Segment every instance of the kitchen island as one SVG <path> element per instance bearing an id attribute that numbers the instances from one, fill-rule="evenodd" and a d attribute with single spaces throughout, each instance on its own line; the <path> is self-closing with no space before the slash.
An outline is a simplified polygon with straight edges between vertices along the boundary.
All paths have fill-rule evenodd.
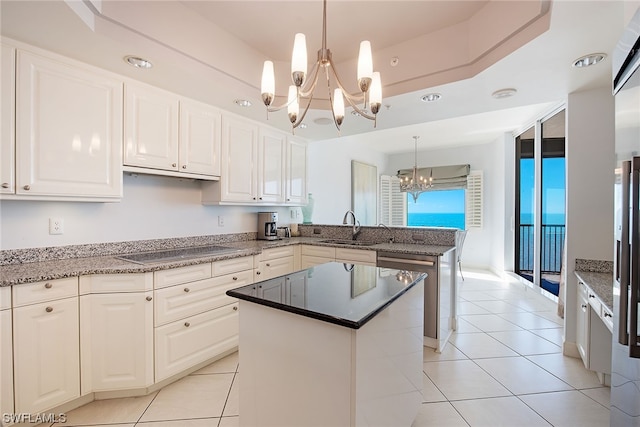
<path id="1" fill-rule="evenodd" d="M 227 291 L 228 295 L 240 299 L 240 401 L 242 426 L 339 426 L 410 425 L 417 414 L 422 398 L 422 373 L 423 283 L 425 274 L 363 265 L 351 265 L 332 262 L 288 275 Z"/>

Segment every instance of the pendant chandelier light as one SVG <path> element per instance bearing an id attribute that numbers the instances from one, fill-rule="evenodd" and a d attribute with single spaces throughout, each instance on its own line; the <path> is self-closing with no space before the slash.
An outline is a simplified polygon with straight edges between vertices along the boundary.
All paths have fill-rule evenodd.
<path id="1" fill-rule="evenodd" d="M 406 171 L 399 171 L 397 176 L 400 181 L 400 186 L 401 192 L 408 192 L 413 196 L 414 204 L 418 200 L 419 194 L 427 190 L 432 187 L 433 180 L 432 175 L 426 178 L 418 174 L 417 161 L 417 141 L 420 136 L 413 136 L 415 145 L 414 166 L 409 176 Z"/>
<path id="2" fill-rule="evenodd" d="M 361 41 L 357 69 L 357 80 L 361 94 L 353 95 L 347 92 L 340 80 L 333 64 L 331 51 L 326 47 L 326 0 L 323 0 L 323 7 L 322 47 L 318 50 L 317 59 L 310 73 L 311 78 L 307 80 L 307 55 L 305 34 L 299 33 L 295 35 L 294 45 L 291 66 L 291 74 L 293 85 L 289 86 L 287 102 L 279 106 L 272 106 L 275 96 L 275 86 L 274 67 L 272 61 L 264 61 L 261 88 L 262 99 L 269 112 L 274 112 L 287 107 L 288 114 L 293 130 L 301 124 L 311 104 L 321 71 L 325 75 L 329 101 L 334 122 L 339 131 L 345 115 L 345 99 L 361 117 L 374 121 L 375 128 L 377 113 L 379 112 L 382 100 L 380 73 L 373 71 L 371 48 L 370 41 Z M 301 100 L 307 100 L 302 114 L 299 113 Z M 363 102 L 362 109 L 356 105 Z"/>

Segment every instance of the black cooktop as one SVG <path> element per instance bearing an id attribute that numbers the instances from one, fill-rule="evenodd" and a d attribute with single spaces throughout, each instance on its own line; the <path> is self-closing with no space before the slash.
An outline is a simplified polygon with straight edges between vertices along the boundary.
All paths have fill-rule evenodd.
<path id="1" fill-rule="evenodd" d="M 204 246 L 184 248 L 179 248 L 167 250 L 129 254 L 117 257 L 116 258 L 139 264 L 146 264 L 190 259 L 240 251 L 240 249 L 222 246 L 210 245 L 212 246 Z"/>

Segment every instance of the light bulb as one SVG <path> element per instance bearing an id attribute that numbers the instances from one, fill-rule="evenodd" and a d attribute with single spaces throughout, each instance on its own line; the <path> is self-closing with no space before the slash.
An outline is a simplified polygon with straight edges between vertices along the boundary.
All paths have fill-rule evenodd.
<path id="1" fill-rule="evenodd" d="M 289 119 L 292 124 L 297 121 L 298 113 L 299 108 L 297 87 L 294 85 L 290 85 L 288 92 L 288 110 L 287 108 Z"/>
<path id="2" fill-rule="evenodd" d="M 382 100 L 382 94 L 380 72 L 373 72 L 371 85 L 369 97 L 370 107 L 371 111 L 374 115 L 378 113 L 380 109 Z"/>
<path id="3" fill-rule="evenodd" d="M 301 33 L 297 33 L 295 36 L 294 43 L 291 66 L 291 70 L 292 80 L 295 86 L 300 87 L 304 82 L 307 70 L 307 58 L 306 39 L 305 35 Z"/>
<path id="4" fill-rule="evenodd" d="M 275 87 L 274 66 L 272 61 L 265 61 L 264 63 L 262 76 L 261 87 L 262 100 L 266 106 L 270 106 L 273 101 L 275 92 Z"/>
<path id="5" fill-rule="evenodd" d="M 345 110 L 344 101 L 342 93 L 340 89 L 336 88 L 334 91 L 333 106 L 333 111 L 336 122 L 340 127 L 344 118 Z"/>
<path id="6" fill-rule="evenodd" d="M 358 56 L 357 76 L 358 82 L 361 92 L 367 92 L 371 83 L 373 72 L 371 45 L 369 41 L 365 40 L 360 43 L 359 58 Z"/>

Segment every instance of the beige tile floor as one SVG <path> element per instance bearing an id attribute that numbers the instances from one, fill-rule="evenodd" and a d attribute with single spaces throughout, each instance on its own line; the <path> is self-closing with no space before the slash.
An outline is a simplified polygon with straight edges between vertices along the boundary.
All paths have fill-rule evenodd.
<path id="1" fill-rule="evenodd" d="M 598 426 L 609 426 L 609 388 L 600 385 L 595 374 L 585 369 L 580 360 L 561 355 L 562 333 L 562 320 L 555 315 L 555 304 L 520 284 L 504 282 L 486 272 L 465 272 L 465 281 L 461 283 L 459 328 L 441 354 L 425 348 L 423 404 L 412 427 L 437 426 Z M 167 427 L 238 427 L 238 357 L 235 353 L 152 394 L 144 397 L 95 401 L 68 413 L 65 426 Z"/>

